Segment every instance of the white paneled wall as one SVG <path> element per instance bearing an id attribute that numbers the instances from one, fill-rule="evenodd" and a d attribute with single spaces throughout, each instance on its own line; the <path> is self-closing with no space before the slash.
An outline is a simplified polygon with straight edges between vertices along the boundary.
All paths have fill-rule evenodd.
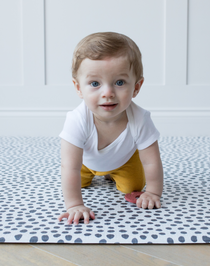
<path id="1" fill-rule="evenodd" d="M 153 119 L 162 135 L 210 135 L 210 0 L 101 0 L 0 0 L 0 135 L 42 135 L 57 136 L 62 128 L 66 112 L 76 107 L 81 102 L 72 86 L 70 69 L 73 50 L 78 42 L 85 36 L 91 33 L 101 31 L 116 31 L 127 35 L 135 41 L 142 51 L 145 82 L 140 93 L 135 102 L 152 112 Z"/>

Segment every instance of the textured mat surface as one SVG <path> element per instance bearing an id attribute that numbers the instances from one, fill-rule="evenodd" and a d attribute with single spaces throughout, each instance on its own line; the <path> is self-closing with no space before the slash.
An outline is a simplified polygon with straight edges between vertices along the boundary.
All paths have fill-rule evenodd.
<path id="1" fill-rule="evenodd" d="M 210 243 L 210 137 L 162 137 L 159 142 L 165 175 L 163 196 L 161 200 L 163 208 L 156 210 L 147 210 L 139 209 L 135 205 L 124 200 L 124 194 L 116 190 L 115 184 L 100 177 L 95 177 L 90 187 L 82 190 L 84 201 L 96 213 L 96 219 L 88 225 L 81 223 L 77 225 L 67 225 L 66 221 L 58 222 L 57 217 L 65 208 L 61 190 L 60 173 L 60 138 L 34 137 L 0 137 L 0 242 L 11 243 L 105 243 L 109 244 L 120 243 L 133 244 L 158 243 L 162 244 L 201 243 Z"/>

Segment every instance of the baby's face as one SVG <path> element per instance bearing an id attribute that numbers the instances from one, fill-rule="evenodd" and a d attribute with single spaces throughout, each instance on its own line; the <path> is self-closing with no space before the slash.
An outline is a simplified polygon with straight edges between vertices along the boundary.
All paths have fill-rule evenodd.
<path id="1" fill-rule="evenodd" d="M 87 58 L 83 60 L 78 70 L 77 77 L 77 81 L 73 79 L 74 84 L 76 88 L 77 92 L 81 98 L 83 98 L 87 106 L 93 113 L 95 117 L 103 121 L 113 121 L 121 116 L 129 106 L 133 97 L 137 95 L 143 82 L 143 79 L 136 83 L 136 78 L 127 58 L 122 56 L 117 58 L 116 57 L 112 57 L 101 60 L 92 60 Z"/>

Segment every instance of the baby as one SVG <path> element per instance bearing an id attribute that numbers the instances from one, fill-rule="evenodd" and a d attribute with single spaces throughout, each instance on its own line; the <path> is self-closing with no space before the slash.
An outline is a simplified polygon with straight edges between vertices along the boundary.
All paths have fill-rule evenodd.
<path id="1" fill-rule="evenodd" d="M 144 81 L 141 54 L 138 47 L 131 39 L 124 35 L 112 32 L 102 32 L 89 35 L 80 41 L 74 52 L 72 64 L 72 74 L 74 86 L 78 95 L 84 100 L 79 106 L 67 115 L 63 130 L 60 135 L 61 139 L 61 157 L 62 189 L 67 211 L 58 217 L 59 222 L 66 217 L 68 224 L 78 224 L 80 219 L 84 219 L 84 223 L 88 224 L 90 219 L 96 219 L 93 211 L 85 206 L 82 198 L 81 187 L 89 186 L 94 176 L 109 176 L 116 184 L 116 188 L 124 193 L 129 193 L 142 190 L 146 183 L 146 190 L 138 199 L 136 205 L 140 208 L 161 208 L 160 199 L 163 187 L 163 173 L 158 144 L 159 133 L 155 127 L 150 117 L 150 113 L 137 105 L 131 100 L 137 96 Z"/>

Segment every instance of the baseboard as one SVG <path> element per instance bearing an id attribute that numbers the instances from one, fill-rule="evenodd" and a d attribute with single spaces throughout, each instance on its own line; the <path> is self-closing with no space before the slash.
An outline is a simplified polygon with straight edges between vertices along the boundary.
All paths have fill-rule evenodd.
<path id="1" fill-rule="evenodd" d="M 58 136 L 63 126 L 67 109 L 61 109 L 0 109 L 0 136 Z M 193 109 L 160 109 L 146 108 L 151 111 L 152 117 L 155 124 L 162 136 L 210 136 L 210 109 L 205 108 Z"/>

